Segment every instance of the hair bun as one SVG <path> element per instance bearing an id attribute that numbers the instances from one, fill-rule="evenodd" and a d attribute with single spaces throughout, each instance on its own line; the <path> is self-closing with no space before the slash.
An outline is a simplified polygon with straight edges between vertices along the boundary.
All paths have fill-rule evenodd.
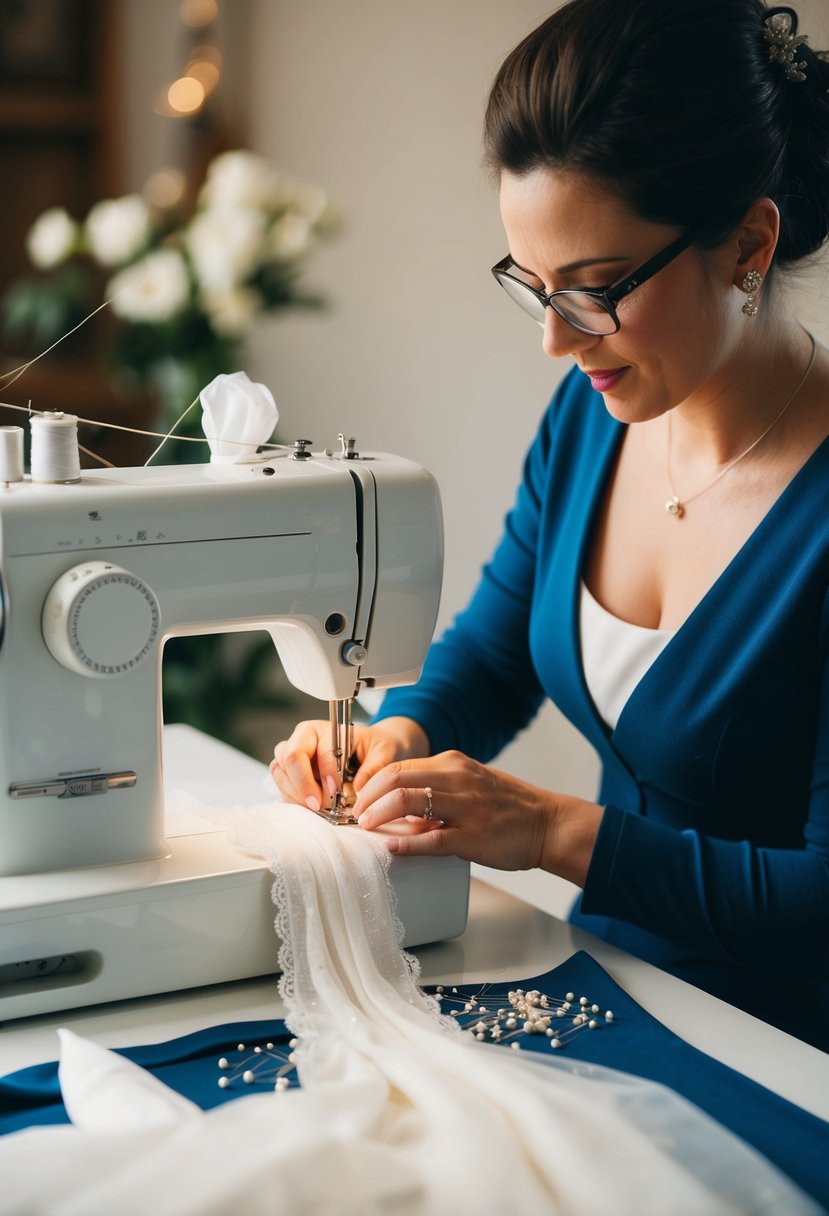
<path id="1" fill-rule="evenodd" d="M 798 30 L 797 12 L 789 7 L 768 8 L 758 0 L 568 0 L 515 48 L 498 71 L 488 102 L 484 131 L 486 157 L 494 168 L 520 174 L 543 165 L 571 168 L 602 180 L 645 220 L 701 230 L 700 241 L 713 247 L 727 239 L 757 198 L 769 196 L 778 204 L 783 219 L 777 261 L 791 264 L 820 248 L 829 231 L 829 65 Z"/>

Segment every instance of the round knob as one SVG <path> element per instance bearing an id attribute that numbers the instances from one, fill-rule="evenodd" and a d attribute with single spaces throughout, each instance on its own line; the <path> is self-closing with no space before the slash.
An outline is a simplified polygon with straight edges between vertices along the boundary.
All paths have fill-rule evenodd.
<path id="1" fill-rule="evenodd" d="M 155 593 L 137 576 L 106 561 L 91 561 L 68 570 L 55 582 L 45 599 L 42 616 L 42 630 L 45 643 L 56 660 L 69 670 L 91 677 L 112 678 L 132 672 L 148 658 L 158 639 L 160 627 L 160 609 Z"/>
<path id="2" fill-rule="evenodd" d="M 345 642 L 341 648 L 341 657 L 346 664 L 354 666 L 360 666 L 366 661 L 367 655 L 367 649 L 359 643 L 352 640 Z"/>
<path id="3" fill-rule="evenodd" d="M 292 459 L 297 460 L 304 460 L 312 458 L 312 453 L 308 449 L 314 441 L 306 439 L 298 439 L 294 441 Z"/>

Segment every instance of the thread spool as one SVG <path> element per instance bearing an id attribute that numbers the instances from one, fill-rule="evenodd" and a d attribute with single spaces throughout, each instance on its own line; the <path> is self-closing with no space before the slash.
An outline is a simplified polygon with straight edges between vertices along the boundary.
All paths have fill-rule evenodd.
<path id="1" fill-rule="evenodd" d="M 30 420 L 31 430 L 31 477 L 33 482 L 62 484 L 80 481 L 80 467 L 77 430 L 77 416 L 57 412 L 31 416 Z"/>
<path id="2" fill-rule="evenodd" d="M 24 432 L 22 427 L 9 425 L 0 427 L 0 482 L 7 486 L 12 483 L 22 481 L 24 476 Z"/>

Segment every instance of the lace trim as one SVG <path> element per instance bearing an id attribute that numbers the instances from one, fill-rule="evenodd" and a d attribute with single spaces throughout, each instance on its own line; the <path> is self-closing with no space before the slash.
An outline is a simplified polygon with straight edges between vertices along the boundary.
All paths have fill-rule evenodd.
<path id="1" fill-rule="evenodd" d="M 286 1007 L 285 1022 L 298 1039 L 297 1068 L 304 1083 L 315 1044 L 341 1032 L 341 1008 L 330 1008 L 324 1013 L 311 976 L 333 963 L 334 974 L 349 957 L 356 973 L 388 986 L 388 994 L 426 1015 L 449 1036 L 462 1037 L 456 1022 L 443 1014 L 437 1000 L 419 987 L 421 972 L 419 960 L 402 947 L 405 929 L 399 917 L 397 896 L 390 879 L 391 856 L 380 838 L 349 829 L 335 829 L 303 808 L 276 806 L 228 812 L 210 811 L 206 817 L 223 828 L 238 847 L 265 859 L 274 876 L 271 890 L 278 940 L 279 993 Z M 364 906 L 340 921 L 345 929 L 337 955 L 329 954 L 326 940 L 345 904 L 360 901 Z M 315 871 L 323 857 L 327 863 L 324 883 Z M 363 1016 L 372 1015 L 364 1000 L 362 1007 Z"/>

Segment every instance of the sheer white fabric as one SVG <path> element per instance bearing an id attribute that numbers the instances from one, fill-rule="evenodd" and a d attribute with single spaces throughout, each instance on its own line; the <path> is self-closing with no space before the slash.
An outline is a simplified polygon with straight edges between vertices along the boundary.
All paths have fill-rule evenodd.
<path id="1" fill-rule="evenodd" d="M 611 729 L 615 727 L 627 701 L 640 681 L 674 635 L 672 630 L 650 629 L 627 622 L 608 612 L 592 595 L 582 581 L 580 596 L 580 636 L 583 673 L 589 693 L 601 717 Z"/>
<path id="2" fill-rule="evenodd" d="M 274 805 L 234 813 L 231 824 L 239 842 L 271 862 L 288 1025 L 302 1038 L 296 1054 L 303 1088 L 253 1095 L 203 1114 L 119 1057 L 65 1033 L 60 1077 L 74 1126 L 28 1130 L 0 1140 L 0 1212 L 52 1216 L 184 1216 L 294 1214 L 321 1216 L 469 1216 L 506 1211 L 585 1216 L 625 1212 L 701 1216 L 737 1213 L 816 1213 L 820 1210 L 754 1152 L 667 1090 L 618 1073 L 477 1043 L 461 1032 L 417 986 L 417 965 L 400 949 L 383 841 L 354 828 L 335 829 L 304 809 Z"/>

